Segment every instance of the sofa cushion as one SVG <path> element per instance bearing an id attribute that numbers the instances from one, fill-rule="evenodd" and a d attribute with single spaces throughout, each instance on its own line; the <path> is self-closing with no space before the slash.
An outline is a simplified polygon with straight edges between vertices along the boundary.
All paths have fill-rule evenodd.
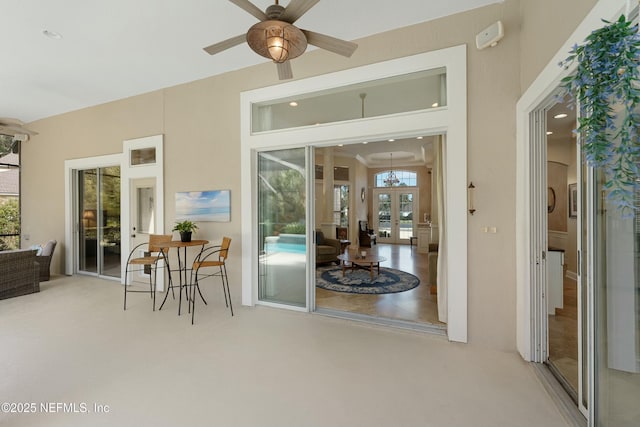
<path id="1" fill-rule="evenodd" d="M 317 245 L 321 245 L 324 244 L 324 235 L 322 231 L 316 231 L 316 243 Z"/>
<path id="2" fill-rule="evenodd" d="M 53 240 L 49 240 L 44 246 L 43 244 L 42 252 L 36 255 L 45 256 L 51 256 L 55 247 L 57 241 Z"/>
<path id="3" fill-rule="evenodd" d="M 316 248 L 317 255 L 333 255 L 337 253 L 335 248 L 334 246 L 324 245 L 318 245 Z"/>

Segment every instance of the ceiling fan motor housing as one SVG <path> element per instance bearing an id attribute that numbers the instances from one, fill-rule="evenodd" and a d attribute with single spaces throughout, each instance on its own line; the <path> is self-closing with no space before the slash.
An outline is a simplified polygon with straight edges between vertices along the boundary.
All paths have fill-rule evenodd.
<path id="1" fill-rule="evenodd" d="M 278 4 L 273 4 L 275 5 L 271 5 L 266 9 L 265 13 L 270 20 L 276 20 L 281 16 L 285 9 L 284 7 Z"/>

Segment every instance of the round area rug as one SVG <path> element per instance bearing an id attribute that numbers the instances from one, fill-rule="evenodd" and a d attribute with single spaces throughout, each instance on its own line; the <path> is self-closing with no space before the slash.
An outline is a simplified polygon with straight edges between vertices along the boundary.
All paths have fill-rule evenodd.
<path id="1" fill-rule="evenodd" d="M 350 267 L 346 269 L 344 278 L 341 266 L 321 266 L 316 269 L 316 286 L 320 288 L 334 291 L 361 294 L 382 294 L 402 292 L 412 289 L 418 286 L 420 281 L 416 276 L 399 270 L 381 267 L 379 276 L 375 270 L 373 280 L 371 280 L 369 270 L 357 269 L 353 272 Z"/>

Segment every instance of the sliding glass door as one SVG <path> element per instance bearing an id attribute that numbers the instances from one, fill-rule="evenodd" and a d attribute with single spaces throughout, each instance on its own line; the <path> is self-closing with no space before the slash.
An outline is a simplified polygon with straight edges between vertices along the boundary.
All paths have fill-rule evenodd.
<path id="1" fill-rule="evenodd" d="M 96 168 L 77 171 L 78 241 L 78 271 L 99 275 L 120 278 L 120 245 L 121 241 L 120 224 L 120 166 Z"/>
<path id="2" fill-rule="evenodd" d="M 259 264 L 258 297 L 260 301 L 302 307 L 306 307 L 307 295 L 306 271 L 307 267 L 306 216 L 307 185 L 305 159 L 305 148 L 258 152 L 257 186 L 258 190 L 258 236 Z"/>
<path id="3" fill-rule="evenodd" d="M 593 268 L 594 286 L 592 290 L 594 297 L 593 317 L 594 339 L 594 376 L 595 392 L 594 426 L 640 426 L 640 412 L 637 407 L 640 400 L 640 214 L 640 184 L 635 184 L 635 211 L 630 209 L 623 211 L 606 196 L 604 173 L 596 170 L 591 195 L 593 202 L 592 212 L 594 216 L 593 243 Z"/>

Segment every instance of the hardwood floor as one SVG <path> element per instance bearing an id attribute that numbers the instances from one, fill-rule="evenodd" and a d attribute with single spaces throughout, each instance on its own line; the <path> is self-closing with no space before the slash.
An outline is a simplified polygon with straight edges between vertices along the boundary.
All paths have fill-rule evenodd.
<path id="1" fill-rule="evenodd" d="M 388 267 L 411 273 L 420 279 L 420 285 L 412 290 L 393 294 L 371 295 L 353 294 L 333 291 L 316 288 L 316 307 L 380 317 L 385 318 L 444 326 L 445 324 L 438 321 L 437 310 L 437 295 L 431 293 L 428 277 L 428 265 L 427 254 L 418 253 L 416 246 L 402 245 L 379 244 L 365 250 L 374 251 L 387 258 L 386 262 L 381 263 L 381 268 Z"/>
<path id="2" fill-rule="evenodd" d="M 573 280 L 569 279 L 565 277 L 563 285 L 563 309 L 556 309 L 555 315 L 549 315 L 548 328 L 549 326 L 549 360 L 577 393 L 578 387 L 578 335 L 577 294 L 577 283 Z"/>

